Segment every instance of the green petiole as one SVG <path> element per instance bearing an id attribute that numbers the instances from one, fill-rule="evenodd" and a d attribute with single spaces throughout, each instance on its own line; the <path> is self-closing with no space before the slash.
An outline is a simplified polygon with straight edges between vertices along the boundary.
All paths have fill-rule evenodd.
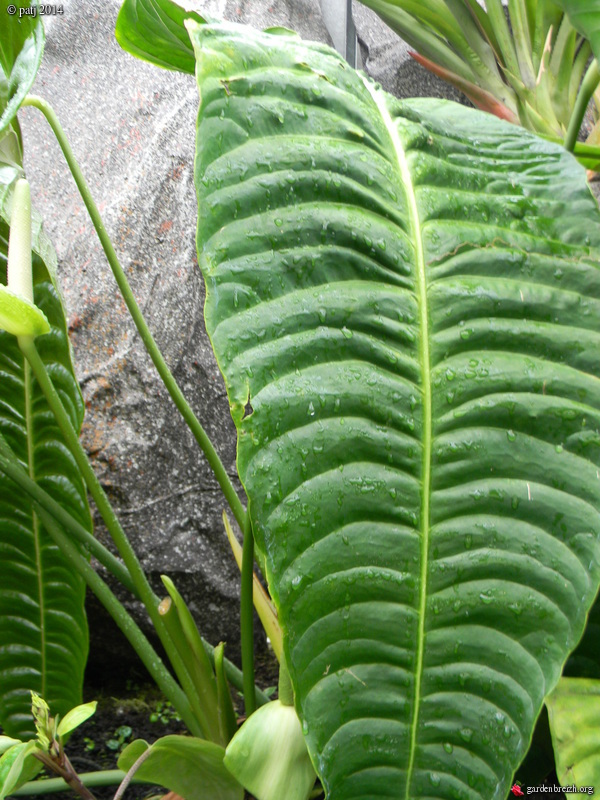
<path id="1" fill-rule="evenodd" d="M 55 113 L 51 106 L 41 98 L 29 94 L 21 105 L 35 107 L 43 113 L 58 141 L 99 238 L 114 276 L 128 309 L 146 348 L 160 376 L 172 399 L 205 455 L 238 524 L 243 528 L 245 511 L 234 487 L 211 441 L 183 395 L 163 357 L 153 337 L 135 298 L 101 218 L 86 181 Z"/>
<path id="2" fill-rule="evenodd" d="M 247 512 L 243 531 L 244 535 L 243 543 L 241 579 L 241 607 L 240 614 L 244 701 L 246 716 L 249 717 L 256 709 L 254 689 L 254 628 L 253 582 L 254 542 L 250 517 Z"/>
<path id="3" fill-rule="evenodd" d="M 600 71 L 597 60 L 593 59 L 583 79 L 572 114 L 564 143 L 564 148 L 573 153 L 577 141 L 577 137 L 588 105 L 591 98 L 600 81 Z"/>
<path id="4" fill-rule="evenodd" d="M 65 791 L 69 790 L 68 784 L 61 778 L 53 778 L 49 779 L 31 781 L 25 784 L 18 789 L 11 792 L 11 797 L 35 796 Z M 82 773 L 78 775 L 83 785 L 90 788 L 120 784 L 125 776 L 124 772 L 120 770 L 107 770 L 90 773 Z M 142 781 L 134 777 L 131 782 L 134 783 L 142 783 Z"/>

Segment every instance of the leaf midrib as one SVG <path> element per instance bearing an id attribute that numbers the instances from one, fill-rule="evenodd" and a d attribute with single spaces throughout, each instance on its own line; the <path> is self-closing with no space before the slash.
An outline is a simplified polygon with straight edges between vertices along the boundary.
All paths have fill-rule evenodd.
<path id="1" fill-rule="evenodd" d="M 32 530 L 34 543 L 40 615 L 40 628 L 41 686 L 40 693 L 42 697 L 46 697 L 46 642 L 44 589 L 42 573 L 42 560 L 40 534 L 40 524 L 37 514 L 32 509 Z M 34 455 L 35 456 L 33 439 L 34 435 L 33 404 L 33 386 L 31 368 L 27 360 L 23 356 L 26 427 L 28 468 L 29 476 L 32 480 L 36 480 Z"/>
<path id="2" fill-rule="evenodd" d="M 422 231 L 414 187 L 405 152 L 399 134 L 385 103 L 384 95 L 367 79 L 363 79 L 364 84 L 374 100 L 389 134 L 396 157 L 401 180 L 406 193 L 410 227 L 415 248 L 416 293 L 419 311 L 419 351 L 421 370 L 423 413 L 423 444 L 422 477 L 420 569 L 417 645 L 416 661 L 414 677 L 415 682 L 412 720 L 410 724 L 410 739 L 409 758 L 406 776 L 406 787 L 405 800 L 410 800 L 410 791 L 414 766 L 420 705 L 423 667 L 426 603 L 427 599 L 427 574 L 430 526 L 432 416 L 432 397 L 430 371 L 429 325 L 427 299 L 427 291 Z"/>

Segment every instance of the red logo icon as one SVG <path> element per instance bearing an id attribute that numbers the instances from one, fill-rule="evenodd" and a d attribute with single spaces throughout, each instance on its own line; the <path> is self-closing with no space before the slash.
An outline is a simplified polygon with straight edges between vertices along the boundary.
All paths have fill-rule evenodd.
<path id="1" fill-rule="evenodd" d="M 524 796 L 524 793 L 519 785 L 515 783 L 511 788 L 511 792 L 516 796 Z"/>

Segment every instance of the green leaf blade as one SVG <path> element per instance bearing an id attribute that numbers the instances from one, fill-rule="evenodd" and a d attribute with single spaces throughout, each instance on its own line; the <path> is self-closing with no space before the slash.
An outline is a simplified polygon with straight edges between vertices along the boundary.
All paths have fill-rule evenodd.
<path id="1" fill-rule="evenodd" d="M 115 32 L 117 40 L 123 49 L 137 57 L 164 68 L 193 74 L 195 65 L 193 50 L 184 26 L 185 19 L 190 18 L 200 23 L 204 21 L 198 14 L 186 11 L 170 0 L 124 0 L 118 15 Z"/>
<path id="2" fill-rule="evenodd" d="M 95 713 L 97 705 L 97 701 L 93 701 L 88 703 L 80 705 L 70 710 L 60 721 L 57 730 L 58 737 L 63 737 L 70 733 L 88 719 Z"/>
<path id="3" fill-rule="evenodd" d="M 10 735 L 26 738 L 33 734 L 29 692 L 33 690 L 44 696 L 54 713 L 64 714 L 80 702 L 88 644 L 88 634 L 84 608 L 85 586 L 50 539 L 33 513 L 30 498 L 0 472 L 0 550 L 3 566 L 0 588 L 0 669 L 2 675 L 2 695 L 0 699 L 0 722 Z M 90 531 L 91 523 L 85 487 L 73 458 L 64 444 L 58 428 L 36 383 L 27 378 L 24 360 L 14 336 L 0 332 L 0 431 L 17 456 L 44 489 Z M 83 402 L 72 366 L 64 310 L 55 285 L 49 245 L 36 229 L 35 246 L 49 261 L 34 253 L 34 301 L 47 317 L 51 331 L 38 339 L 39 351 L 52 377 L 75 428 L 80 429 L 83 417 Z M 0 219 L 1 280 L 6 281 L 7 224 Z"/>
<path id="4" fill-rule="evenodd" d="M 501 800 L 527 748 L 544 696 L 557 682 L 564 662 L 580 637 L 599 582 L 598 475 L 600 270 L 600 219 L 581 170 L 564 151 L 488 116 L 438 101 L 395 101 L 356 75 L 332 51 L 225 25 L 192 29 L 201 97 L 196 165 L 199 261 L 207 284 L 206 320 L 238 430 L 238 469 L 248 495 L 257 546 L 265 558 L 269 587 L 280 617 L 297 707 L 315 767 L 332 800 L 373 797 Z"/>
<path id="5" fill-rule="evenodd" d="M 140 765 L 135 774 L 138 779 L 161 785 L 189 800 L 207 800 L 211 798 L 218 800 L 242 800 L 244 792 L 242 787 L 224 765 L 225 748 L 203 739 L 169 734 L 150 745 L 151 752 Z M 148 749 L 148 744 L 142 740 L 135 740 L 121 754 L 118 761 L 119 768 L 127 772 Z"/>
<path id="6" fill-rule="evenodd" d="M 30 741 L 17 744 L 5 752 L 0 758 L 0 800 L 3 800 L 16 789 L 35 776 L 41 767 L 41 763 L 34 758 L 33 753 L 37 748 L 37 742 Z"/>

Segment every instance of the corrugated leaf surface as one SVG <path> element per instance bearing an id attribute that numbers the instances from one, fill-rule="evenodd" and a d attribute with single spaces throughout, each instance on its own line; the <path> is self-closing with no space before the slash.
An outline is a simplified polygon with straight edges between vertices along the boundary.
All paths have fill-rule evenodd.
<path id="1" fill-rule="evenodd" d="M 196 173 L 199 202 L 198 257 L 207 285 L 206 322 L 227 386 L 238 435 L 238 463 L 272 594 L 279 611 L 300 714 L 311 753 L 331 800 L 379 798 L 487 800 L 505 798 L 511 776 L 526 751 L 544 696 L 555 686 L 568 653 L 578 641 L 598 586 L 600 479 L 600 326 L 599 213 L 580 169 L 567 153 L 493 117 L 436 100 L 397 101 L 353 71 L 329 49 L 287 35 L 271 36 L 228 25 L 192 27 L 200 95 Z"/>

